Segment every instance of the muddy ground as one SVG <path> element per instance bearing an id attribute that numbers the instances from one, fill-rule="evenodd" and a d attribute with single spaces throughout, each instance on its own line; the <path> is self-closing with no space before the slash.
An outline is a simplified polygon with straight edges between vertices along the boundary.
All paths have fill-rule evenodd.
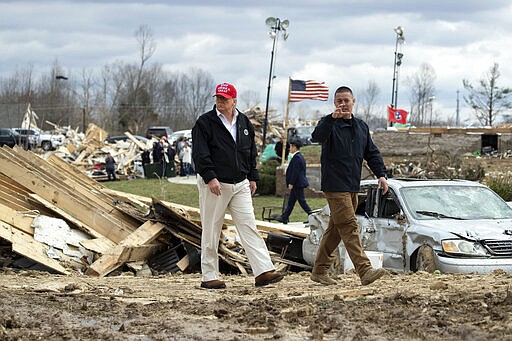
<path id="1" fill-rule="evenodd" d="M 199 288 L 201 274 L 181 274 L 135 278 L 130 272 L 120 276 L 97 278 L 76 274 L 68 276 L 54 275 L 44 272 L 0 268 L 0 340 L 275 340 L 512 340 L 512 276 L 500 271 L 487 275 L 459 275 L 416 273 L 412 274 L 389 274 L 369 286 L 361 286 L 356 274 L 339 275 L 337 286 L 324 287 L 309 280 L 309 272 L 289 273 L 281 283 L 262 288 L 256 288 L 252 277 L 233 275 L 223 277 L 228 287 L 223 290 L 207 290 Z M 486 164 L 486 171 L 509 168 L 512 163 L 507 160 L 507 167 L 501 167 L 493 162 Z"/>
<path id="2" fill-rule="evenodd" d="M 310 281 L 308 272 L 291 273 L 280 283 L 265 288 L 255 288 L 253 277 L 225 276 L 227 290 L 207 290 L 199 288 L 200 274 L 145 277 L 122 276 L 99 278 L 80 276 L 61 276 L 35 271 L 4 270 L 0 274 L 0 340 L 7 340 L 211 340 L 494 340 L 512 339 L 512 277 L 502 272 L 484 275 L 389 274 L 369 286 L 361 286 L 356 274 L 339 275 L 338 285 L 326 287 Z"/>

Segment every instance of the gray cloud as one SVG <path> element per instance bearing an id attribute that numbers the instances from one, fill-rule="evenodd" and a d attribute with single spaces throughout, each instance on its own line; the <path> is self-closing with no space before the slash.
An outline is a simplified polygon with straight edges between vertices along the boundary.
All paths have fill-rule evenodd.
<path id="1" fill-rule="evenodd" d="M 407 109 L 409 104 L 406 81 L 424 63 L 429 63 L 436 70 L 436 107 L 445 115 L 453 115 L 456 101 L 456 90 L 462 90 L 462 78 L 476 82 L 495 61 L 500 64 L 502 86 L 511 83 L 512 75 L 509 19 L 512 15 L 512 7 L 509 1 L 405 1 L 378 0 L 352 1 L 264 1 L 247 4 L 243 1 L 96 1 L 0 1 L 0 76 L 12 75 L 15 70 L 32 64 L 35 72 L 46 72 L 56 59 L 67 70 L 79 72 L 82 68 L 97 69 L 113 61 L 137 62 L 137 47 L 134 32 L 142 23 L 152 27 L 157 44 L 157 50 L 151 61 L 161 63 L 166 70 L 186 70 L 192 67 L 203 69 L 211 73 L 216 81 L 232 81 L 242 90 L 258 91 L 263 103 L 266 92 L 272 42 L 268 37 L 264 21 L 267 16 L 290 19 L 289 40 L 278 40 L 275 69 L 276 78 L 272 88 L 272 105 L 282 112 L 286 99 L 288 77 L 324 80 L 333 91 L 339 84 L 350 84 L 355 89 L 363 89 L 369 80 L 374 80 L 381 89 L 380 101 L 383 106 L 390 102 L 395 38 L 394 27 L 401 24 L 405 29 L 404 58 L 400 74 L 399 105 Z M 311 101 L 306 104 L 313 109 L 329 110 L 331 104 Z M 470 109 L 463 108 L 467 116 Z"/>

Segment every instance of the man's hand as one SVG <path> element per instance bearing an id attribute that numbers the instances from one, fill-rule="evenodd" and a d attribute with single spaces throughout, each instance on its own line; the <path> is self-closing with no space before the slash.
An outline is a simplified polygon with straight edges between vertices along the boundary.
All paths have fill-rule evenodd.
<path id="1" fill-rule="evenodd" d="M 219 181 L 215 178 L 208 182 L 208 187 L 211 192 L 216 195 L 219 196 L 221 195 L 221 185 Z"/>
<path id="2" fill-rule="evenodd" d="M 382 195 L 386 194 L 388 191 L 388 186 L 387 181 L 385 177 L 380 177 L 378 180 L 378 188 L 381 189 L 382 189 Z"/>
<path id="3" fill-rule="evenodd" d="M 335 110 L 332 114 L 332 117 L 336 119 L 338 118 L 342 118 L 349 119 L 352 117 L 352 113 L 348 111 L 342 111 L 346 109 L 342 107 L 344 106 L 342 105 L 338 105 Z"/>
<path id="4" fill-rule="evenodd" d="M 255 181 L 251 181 L 250 180 L 249 185 L 251 191 L 251 195 L 254 195 L 255 191 L 256 193 L 257 185 Z"/>

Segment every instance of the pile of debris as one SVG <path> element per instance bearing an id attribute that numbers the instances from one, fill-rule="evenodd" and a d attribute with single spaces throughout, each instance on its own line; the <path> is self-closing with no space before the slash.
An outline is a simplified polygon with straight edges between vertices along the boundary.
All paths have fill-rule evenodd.
<path id="1" fill-rule="evenodd" d="M 21 266 L 25 268 L 39 268 L 62 274 L 78 272 L 96 276 L 105 276 L 125 264 L 135 271 L 167 272 L 192 271 L 198 258 L 201 230 L 198 209 L 108 190 L 75 167 L 53 153 L 46 160 L 29 151 L 17 147 L 13 148 L 3 147 L 0 151 L 0 266 Z M 236 271 L 249 274 L 250 268 L 245 255 L 237 242 L 230 242 L 226 238 L 221 241 L 220 249 L 221 259 Z M 277 224 L 258 222 L 263 235 L 269 232 L 305 236 L 307 231 L 282 230 Z M 230 216 L 226 216 L 225 225 L 232 224 Z"/>
<path id="2" fill-rule="evenodd" d="M 127 131 L 123 134 L 128 137 L 126 141 L 117 141 L 111 144 L 104 142 L 109 135 L 105 130 L 91 123 L 83 136 L 72 130 L 66 132 L 66 143 L 54 151 L 44 155 L 56 154 L 70 163 L 94 179 L 100 181 L 107 179 L 107 175 L 104 169 L 105 159 L 108 153 L 112 155 L 116 161 L 117 173 L 121 179 L 131 177 L 137 177 L 142 175 L 142 163 L 138 169 L 136 166 L 136 161 L 140 161 L 143 151 L 151 149 L 153 141 L 149 140 L 145 143 L 137 139 Z"/>

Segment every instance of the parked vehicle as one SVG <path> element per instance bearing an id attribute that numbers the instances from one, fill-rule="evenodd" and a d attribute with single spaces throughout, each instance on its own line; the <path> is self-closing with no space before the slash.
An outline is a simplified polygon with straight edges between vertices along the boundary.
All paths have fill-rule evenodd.
<path id="1" fill-rule="evenodd" d="M 192 138 L 192 130 L 190 129 L 188 130 L 181 130 L 174 132 L 171 136 L 169 140 L 169 143 L 172 144 L 176 141 L 183 137 L 187 138 L 189 141 L 190 142 Z"/>
<path id="2" fill-rule="evenodd" d="M 0 128 L 0 146 L 2 146 L 6 145 L 12 148 L 15 145 L 20 145 L 20 146 L 29 148 L 31 147 L 30 143 L 29 143 L 26 135 L 21 135 L 11 128 Z"/>
<path id="3" fill-rule="evenodd" d="M 53 150 L 57 148 L 64 143 L 65 137 L 61 134 L 54 134 L 50 132 L 46 132 L 35 129 L 15 128 L 11 128 L 15 131 L 22 136 L 28 137 L 30 143 L 31 149 L 36 147 L 41 148 L 46 151 Z"/>
<path id="4" fill-rule="evenodd" d="M 165 135 L 167 139 L 171 139 L 170 138 L 173 133 L 173 130 L 169 127 L 165 126 L 152 126 L 147 129 L 146 134 L 146 138 L 149 139 L 155 137 L 159 139 Z"/>
<path id="5" fill-rule="evenodd" d="M 438 270 L 443 273 L 489 273 L 498 269 L 512 273 L 512 210 L 503 199 L 485 185 L 465 180 L 430 180 L 408 179 L 388 179 L 389 192 L 383 196 L 376 180 L 366 180 L 361 182 L 358 207 L 356 212 L 363 246 L 365 250 L 383 253 L 383 267 L 401 272 L 416 271 L 426 271 L 431 272 Z M 325 207 L 322 212 L 310 216 L 311 233 L 303 242 L 303 256 L 305 261 L 312 266 L 320 238 L 328 225 L 329 208 Z M 342 259 L 346 255 L 341 242 L 340 253 Z"/>
<path id="6" fill-rule="evenodd" d="M 12 128 L 13 132 L 14 131 L 25 138 L 26 139 L 27 137 L 30 145 L 30 149 L 37 147 L 38 143 L 38 138 L 39 132 L 33 129 L 16 128 Z"/>
<path id="7" fill-rule="evenodd" d="M 110 136 L 104 141 L 110 144 L 113 144 L 117 142 L 118 141 L 125 141 L 129 140 L 127 136 L 125 135 L 122 135 L 118 136 Z M 148 139 L 142 136 L 138 135 L 133 135 L 136 139 L 145 144 L 147 143 Z"/>
<path id="8" fill-rule="evenodd" d="M 54 150 L 58 148 L 60 146 L 64 144 L 65 140 L 65 136 L 61 134 L 56 134 L 49 132 L 40 131 L 38 139 L 37 147 L 39 147 L 46 151 L 50 150 Z"/>
<path id="9" fill-rule="evenodd" d="M 303 146 L 312 144 L 311 135 L 315 128 L 315 126 L 295 126 L 297 127 L 292 127 L 288 128 L 287 139 L 287 141 L 297 140 L 301 142 Z"/>

